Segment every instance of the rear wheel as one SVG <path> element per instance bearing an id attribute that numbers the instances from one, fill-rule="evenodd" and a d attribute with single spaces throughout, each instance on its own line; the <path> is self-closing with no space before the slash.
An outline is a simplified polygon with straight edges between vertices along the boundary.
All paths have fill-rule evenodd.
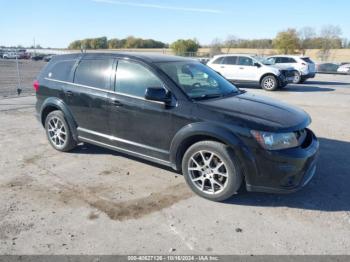
<path id="1" fill-rule="evenodd" d="M 47 136 L 50 143 L 56 150 L 65 152 L 69 151 L 75 147 L 76 143 L 73 138 L 71 134 L 71 132 L 62 112 L 58 110 L 56 110 L 48 114 L 45 121 L 45 127 Z"/>
<path id="2" fill-rule="evenodd" d="M 278 89 L 278 82 L 276 77 L 272 75 L 268 75 L 264 77 L 261 82 L 261 87 L 265 90 L 270 91 L 274 91 Z"/>
<path id="3" fill-rule="evenodd" d="M 229 147 L 221 143 L 213 141 L 202 141 L 191 146 L 186 152 L 182 161 L 182 171 L 186 181 L 190 188 L 197 194 L 202 197 L 215 201 L 222 201 L 227 199 L 237 192 L 241 185 L 242 181 L 242 176 L 238 161 Z"/>

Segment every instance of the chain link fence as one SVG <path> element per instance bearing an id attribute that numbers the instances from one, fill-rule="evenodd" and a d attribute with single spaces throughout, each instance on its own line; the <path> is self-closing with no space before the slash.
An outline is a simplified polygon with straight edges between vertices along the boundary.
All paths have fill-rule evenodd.
<path id="1" fill-rule="evenodd" d="M 46 63 L 42 61 L 37 61 L 17 59 L 0 59 L 0 98 L 12 97 L 20 95 L 30 95 L 34 94 L 34 91 L 32 85 L 35 78 Z"/>

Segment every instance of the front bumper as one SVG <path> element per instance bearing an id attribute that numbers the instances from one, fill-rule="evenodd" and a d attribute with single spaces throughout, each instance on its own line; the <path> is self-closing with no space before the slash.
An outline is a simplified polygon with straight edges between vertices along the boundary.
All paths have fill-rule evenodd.
<path id="1" fill-rule="evenodd" d="M 257 174 L 254 176 L 250 176 L 246 185 L 248 191 L 276 193 L 287 193 L 294 192 L 302 188 L 308 184 L 316 173 L 316 169 L 319 150 L 319 143 L 312 131 L 307 129 L 307 136 L 303 144 L 299 147 L 285 150 L 269 151 L 259 149 L 254 152 Z"/>

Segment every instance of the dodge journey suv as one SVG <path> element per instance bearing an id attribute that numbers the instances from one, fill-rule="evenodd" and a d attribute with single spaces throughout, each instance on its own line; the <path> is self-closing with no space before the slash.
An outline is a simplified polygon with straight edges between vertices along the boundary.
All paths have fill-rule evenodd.
<path id="1" fill-rule="evenodd" d="M 205 65 L 190 59 L 173 56 L 122 53 L 114 54 L 96 54 L 91 53 L 55 56 L 42 71 L 34 83 L 37 100 L 36 107 L 38 118 L 46 130 L 48 140 L 55 149 L 61 151 L 69 151 L 81 143 L 90 143 L 170 167 L 183 174 L 188 185 L 197 195 L 220 202 L 234 195 L 242 185 L 249 191 L 276 192 L 292 192 L 306 185 L 315 173 L 319 144 L 313 132 L 307 128 L 311 121 L 310 117 L 302 110 L 271 99 L 260 97 L 240 90 L 219 74 Z"/>

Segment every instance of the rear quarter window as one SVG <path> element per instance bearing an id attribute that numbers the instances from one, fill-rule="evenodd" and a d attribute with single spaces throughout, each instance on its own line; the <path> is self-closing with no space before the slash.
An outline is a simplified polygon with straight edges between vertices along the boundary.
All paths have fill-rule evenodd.
<path id="1" fill-rule="evenodd" d="M 225 57 L 218 57 L 220 58 L 216 58 L 212 63 L 213 64 L 222 64 Z"/>
<path id="2" fill-rule="evenodd" d="M 67 82 L 71 80 L 71 76 L 72 70 L 76 62 L 76 60 L 64 60 L 62 61 L 58 61 L 49 66 L 47 70 L 44 73 L 44 77 L 55 80 L 66 81 L 68 81 Z"/>

